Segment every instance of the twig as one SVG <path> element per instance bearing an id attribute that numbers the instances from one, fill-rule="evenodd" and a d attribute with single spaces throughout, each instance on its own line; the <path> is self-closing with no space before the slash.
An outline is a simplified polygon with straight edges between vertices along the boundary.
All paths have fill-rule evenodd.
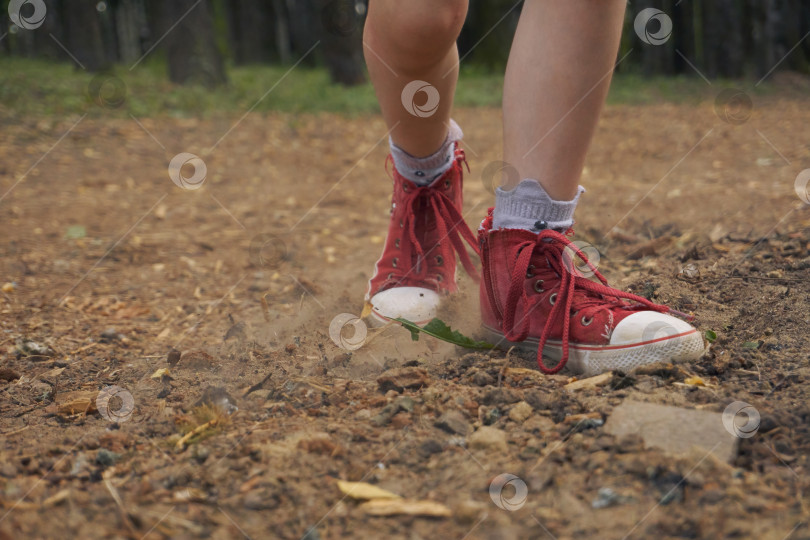
<path id="1" fill-rule="evenodd" d="M 265 382 L 266 382 L 270 379 L 272 375 L 272 370 L 259 382 L 250 387 L 243 395 L 243 398 L 253 392 L 262 388 Z"/>
<path id="2" fill-rule="evenodd" d="M 180 440 L 178 440 L 175 446 L 176 451 L 183 451 L 186 447 L 189 440 L 193 437 L 205 431 L 205 430 L 215 426 L 220 422 L 220 418 L 215 418 L 195 428 L 191 431 L 183 436 Z"/>
<path id="3" fill-rule="evenodd" d="M 503 377 L 508 366 L 509 365 L 510 355 L 515 346 L 512 346 L 507 352 L 505 361 L 498 375 L 497 386 L 500 388 Z"/>
<path id="4" fill-rule="evenodd" d="M 120 516 L 132 538 L 138 539 L 140 535 L 138 535 L 124 506 L 119 493 L 109 480 L 109 474 L 104 474 L 103 479 L 105 487 L 108 489 L 119 510 Z"/>
<path id="5" fill-rule="evenodd" d="M 21 428 L 0 434 L 4 437 L 6 437 L 17 434 L 24 431 L 28 429 L 33 426 L 29 424 Z"/>

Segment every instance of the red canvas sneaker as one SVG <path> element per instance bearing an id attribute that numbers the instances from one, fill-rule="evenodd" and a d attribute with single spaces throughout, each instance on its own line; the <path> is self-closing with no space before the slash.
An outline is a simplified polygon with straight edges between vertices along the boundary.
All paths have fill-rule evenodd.
<path id="1" fill-rule="evenodd" d="M 492 230 L 492 208 L 479 230 L 483 269 L 480 296 L 483 324 L 489 339 L 500 345 L 515 345 L 520 348 L 536 350 L 539 368 L 546 373 L 556 373 L 567 365 L 572 371 L 589 376 L 612 370 L 629 371 L 639 366 L 659 361 L 677 361 L 696 360 L 704 353 L 705 345 L 702 335 L 689 324 L 666 313 L 687 316 L 639 296 L 609 287 L 606 280 L 587 259 L 586 255 L 564 235 L 553 230 L 542 230 L 539 234 L 517 229 Z M 544 356 L 557 364 L 550 368 L 543 360 Z M 594 275 L 600 282 L 589 280 L 585 275 Z"/>
<path id="2" fill-rule="evenodd" d="M 461 216 L 463 175 L 462 164 L 466 164 L 464 152 L 456 144 L 455 158 L 450 169 L 428 186 L 419 186 L 402 176 L 393 168 L 393 192 L 390 224 L 383 252 L 375 267 L 375 272 L 367 287 L 365 315 L 368 311 L 371 324 L 381 325 L 394 318 L 405 318 L 422 326 L 434 318 L 442 295 L 456 292 L 456 253 L 469 274 L 477 278 L 477 273 L 464 245 L 465 240 L 478 255 L 479 251 L 475 237 Z"/>

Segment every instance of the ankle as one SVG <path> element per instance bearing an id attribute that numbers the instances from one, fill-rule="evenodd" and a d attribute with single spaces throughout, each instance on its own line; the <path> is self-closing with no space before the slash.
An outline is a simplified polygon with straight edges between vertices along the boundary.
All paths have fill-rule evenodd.
<path id="1" fill-rule="evenodd" d="M 514 189 L 507 191 L 500 187 L 496 189 L 496 197 L 492 229 L 522 229 L 538 233 L 540 228 L 563 230 L 570 228 L 574 224 L 573 216 L 581 194 L 585 191 L 583 187 L 579 186 L 575 197 L 569 201 L 561 201 L 553 200 L 546 192 L 537 180 L 529 179 L 524 179 Z"/>
<path id="2" fill-rule="evenodd" d="M 397 145 L 389 138 L 391 153 L 396 169 L 400 175 L 418 185 L 428 185 L 447 171 L 452 165 L 455 153 L 455 143 L 463 137 L 463 133 L 457 123 L 451 119 L 448 133 L 440 148 L 436 152 L 424 157 L 415 157 Z"/>

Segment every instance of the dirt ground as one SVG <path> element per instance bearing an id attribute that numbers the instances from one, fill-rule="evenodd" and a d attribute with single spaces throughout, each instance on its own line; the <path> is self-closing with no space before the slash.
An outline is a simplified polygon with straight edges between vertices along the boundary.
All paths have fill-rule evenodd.
<path id="1" fill-rule="evenodd" d="M 736 125 L 718 117 L 711 102 L 695 105 L 611 106 L 604 113 L 583 178 L 587 191 L 578 210 L 577 237 L 599 247 L 599 268 L 614 284 L 697 315 L 696 326 L 718 334 L 708 354 L 694 365 L 658 366 L 630 375 L 616 374 L 606 386 L 576 391 L 563 389 L 572 375 L 542 376 L 529 361 L 504 352 L 475 353 L 427 338 L 414 342 L 403 328 L 390 326 L 354 352 L 341 349 L 330 338 L 330 322 L 341 313 L 360 315 L 364 290 L 385 235 L 390 185 L 383 169 L 386 130 L 380 118 L 278 115 L 196 119 L 107 118 L 100 110 L 81 118 L 31 119 L 4 112 L 0 134 L 0 281 L 0 475 L 0 538 L 10 538 L 456 538 L 701 538 L 810 539 L 810 385 L 806 340 L 810 307 L 810 208 L 797 197 L 793 180 L 810 165 L 810 98 L 778 95 L 756 99 L 749 119 Z M 631 400 L 721 412 L 733 401 L 749 402 L 762 415 L 757 434 L 742 440 L 731 465 L 705 453 L 674 456 L 644 445 L 638 436 L 614 437 L 603 428 L 615 407 Z M 465 216 L 474 228 L 493 200 L 481 171 L 500 156 L 500 112 L 488 110 L 459 110 L 471 172 L 465 180 Z M 364 482 L 450 510 L 447 517 L 379 516 L 338 489 L 338 480 Z M 443 319 L 473 336 L 477 331 L 477 289 L 469 277 L 461 276 L 462 293 L 445 307 Z M 171 182 L 166 166 L 181 151 L 202 157 L 208 173 L 200 190 L 183 190 Z M 493 477 L 515 474 L 528 488 L 523 507 L 512 512 L 495 506 L 489 492 Z M 483 425 L 503 431 L 506 442 L 473 439 Z M 401 391 L 377 382 L 380 377 L 417 381 Z M 120 389 L 105 407 L 98 392 L 112 385 Z"/>

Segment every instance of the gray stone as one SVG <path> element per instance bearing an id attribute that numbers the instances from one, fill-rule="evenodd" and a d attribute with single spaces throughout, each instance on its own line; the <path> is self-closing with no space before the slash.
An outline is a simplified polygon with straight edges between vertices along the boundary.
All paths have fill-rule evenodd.
<path id="1" fill-rule="evenodd" d="M 517 423 L 522 423 L 532 415 L 533 411 L 531 405 L 524 401 L 521 401 L 514 405 L 509 412 L 509 418 L 513 421 Z"/>
<path id="2" fill-rule="evenodd" d="M 469 431 L 471 426 L 462 413 L 456 410 L 451 409 L 444 412 L 435 423 L 435 426 L 449 433 L 466 436 Z"/>
<path id="3" fill-rule="evenodd" d="M 506 433 L 499 429 L 488 426 L 483 426 L 471 435 L 469 439 L 469 448 L 477 450 L 507 452 L 507 442 Z"/>
<path id="4" fill-rule="evenodd" d="M 647 448 L 653 447 L 661 449 L 670 455 L 683 456 L 689 454 L 693 446 L 707 452 L 712 452 L 718 459 L 731 463 L 736 456 L 738 447 L 738 438 L 725 429 L 720 413 L 675 407 L 642 402 L 626 401 L 612 410 L 605 426 L 605 431 L 617 437 L 623 437 L 636 434 L 640 436 Z"/>

